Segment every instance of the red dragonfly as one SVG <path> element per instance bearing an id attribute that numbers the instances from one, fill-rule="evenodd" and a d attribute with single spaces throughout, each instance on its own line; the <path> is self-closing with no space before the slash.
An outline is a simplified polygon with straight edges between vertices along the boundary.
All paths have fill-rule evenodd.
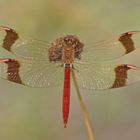
<path id="1" fill-rule="evenodd" d="M 32 87 L 46 87 L 53 86 L 60 83 L 64 80 L 63 90 L 63 94 L 62 111 L 63 117 L 64 127 L 66 127 L 68 120 L 70 104 L 70 79 L 72 70 L 74 71 L 77 77 L 78 83 L 83 88 L 99 90 L 115 88 L 123 87 L 140 80 L 140 68 L 133 65 L 127 64 L 113 64 L 105 60 L 112 60 L 118 58 L 131 52 L 135 50 L 138 45 L 134 40 L 134 38 L 139 31 L 130 31 L 122 34 L 117 37 L 119 38 L 114 37 L 108 41 L 103 41 L 97 42 L 91 45 L 87 46 L 82 43 L 77 36 L 73 35 L 68 35 L 60 37 L 55 40 L 50 44 L 35 40 L 22 37 L 19 36 L 17 32 L 13 29 L 4 26 L 0 26 L 1 46 L 8 51 L 11 52 L 17 56 L 17 59 L 12 58 L 8 58 L 0 59 L 0 77 L 16 83 Z M 135 36 L 132 38 L 133 34 Z"/>

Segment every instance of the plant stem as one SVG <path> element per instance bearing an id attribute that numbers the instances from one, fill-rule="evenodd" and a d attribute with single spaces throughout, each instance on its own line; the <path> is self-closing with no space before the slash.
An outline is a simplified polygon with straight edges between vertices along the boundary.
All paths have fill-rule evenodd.
<path id="1" fill-rule="evenodd" d="M 76 76 L 74 71 L 72 68 L 72 76 L 74 83 L 77 94 L 80 104 L 81 109 L 83 116 L 85 124 L 85 125 L 87 132 L 89 140 L 95 140 L 93 132 L 90 121 L 89 120 L 88 114 L 86 108 L 86 107 L 83 101 L 80 91 L 76 78 Z"/>

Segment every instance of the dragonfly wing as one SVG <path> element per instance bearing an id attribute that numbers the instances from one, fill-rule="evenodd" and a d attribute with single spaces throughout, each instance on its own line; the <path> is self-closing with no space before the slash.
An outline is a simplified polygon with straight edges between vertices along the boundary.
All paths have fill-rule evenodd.
<path id="1" fill-rule="evenodd" d="M 97 63 L 99 64 L 94 64 L 90 65 L 86 64 L 75 64 L 74 66 L 75 70 L 74 70 L 76 74 L 79 85 L 84 88 L 89 89 L 93 89 L 98 90 L 116 88 L 123 87 L 136 82 L 140 80 L 140 68 L 137 67 L 132 65 L 126 64 L 112 65 L 114 64 L 101 64 Z"/>
<path id="2" fill-rule="evenodd" d="M 139 31 L 131 31 L 122 34 L 117 37 L 114 37 L 109 40 L 107 40 L 95 43 L 95 44 L 87 46 L 84 47 L 84 50 L 82 54 L 82 61 L 86 61 L 90 62 L 97 61 L 103 61 L 115 59 L 132 52 L 140 45 L 138 42 L 140 42 L 140 36 Z"/>
<path id="3" fill-rule="evenodd" d="M 18 35 L 18 34 L 15 30 L 8 27 L 0 26 L 0 38 L 1 46 L 8 51 L 12 52 L 13 53 L 19 57 L 26 59 L 32 60 L 36 60 L 47 61 L 48 63 L 48 51 L 49 45 L 45 42 L 36 40 L 29 38 L 22 37 Z"/>
<path id="4" fill-rule="evenodd" d="M 6 58 L 8 59 L 0 59 L 0 77 L 4 79 L 6 79 L 10 81 L 28 86 L 33 87 L 45 87 L 57 85 L 59 82 L 59 85 L 62 81 L 63 75 L 63 68 L 54 64 L 46 64 L 40 61 L 34 61 L 36 62 L 26 60 L 22 61 L 20 60 L 10 59 Z"/>

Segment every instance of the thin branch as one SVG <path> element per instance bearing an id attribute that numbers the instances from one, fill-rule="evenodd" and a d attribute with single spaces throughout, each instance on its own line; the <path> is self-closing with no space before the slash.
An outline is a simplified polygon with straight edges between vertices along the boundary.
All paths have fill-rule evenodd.
<path id="1" fill-rule="evenodd" d="M 85 125 L 87 132 L 89 140 L 95 140 L 93 132 L 90 121 L 89 120 L 88 114 L 86 108 L 86 107 L 83 101 L 80 91 L 76 78 L 76 76 L 74 71 L 72 68 L 72 76 L 74 83 L 77 94 L 80 104 L 81 109 L 83 116 L 85 124 Z"/>

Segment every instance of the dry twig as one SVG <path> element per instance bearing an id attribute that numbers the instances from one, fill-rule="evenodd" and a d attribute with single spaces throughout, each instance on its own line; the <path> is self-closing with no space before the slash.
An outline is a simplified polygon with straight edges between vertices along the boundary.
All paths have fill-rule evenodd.
<path id="1" fill-rule="evenodd" d="M 74 70 L 72 70 L 72 76 L 74 83 L 77 94 L 80 104 L 81 109 L 83 116 L 86 128 L 89 140 L 95 140 L 93 132 L 90 121 L 89 120 L 88 114 L 86 108 L 86 107 L 83 101 L 80 91 L 76 78 L 76 76 Z"/>

